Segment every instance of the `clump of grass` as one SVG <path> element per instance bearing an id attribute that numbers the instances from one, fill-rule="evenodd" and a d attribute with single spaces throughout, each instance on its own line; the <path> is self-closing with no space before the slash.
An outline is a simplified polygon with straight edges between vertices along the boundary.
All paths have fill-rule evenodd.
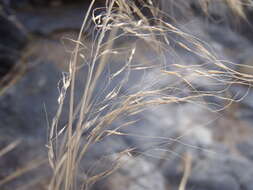
<path id="1" fill-rule="evenodd" d="M 212 51 L 210 47 L 199 39 L 181 30 L 172 24 L 164 21 L 164 13 L 155 6 L 152 1 L 145 1 L 139 0 L 140 7 L 133 1 L 116 0 L 106 1 L 105 7 L 91 11 L 96 0 L 93 0 L 86 15 L 70 61 L 69 73 L 63 75 L 62 84 L 58 101 L 59 107 L 51 126 L 48 145 L 49 150 L 48 154 L 50 164 L 53 169 L 53 176 L 49 188 L 53 190 L 63 189 L 67 190 L 76 189 L 88 189 L 94 182 L 111 174 L 118 165 L 120 158 L 123 154 L 130 154 L 135 148 L 129 148 L 119 153 L 114 165 L 107 170 L 89 177 L 87 171 L 80 171 L 87 152 L 91 151 L 93 145 L 115 135 L 120 136 L 127 136 L 121 129 L 134 124 L 134 120 L 130 121 L 126 119 L 149 108 L 167 104 L 188 102 L 203 105 L 209 108 L 208 102 L 203 100 L 207 97 L 214 97 L 226 103 L 214 111 L 218 111 L 224 109 L 233 102 L 241 100 L 233 96 L 227 96 L 226 92 L 230 86 L 237 84 L 249 85 L 252 81 L 252 76 L 240 73 L 233 69 L 232 63 L 219 59 Z M 81 50 L 86 48 L 82 42 L 82 36 L 85 32 L 90 14 L 95 25 L 94 40 L 90 49 L 90 59 L 84 59 L 84 65 L 88 74 L 84 76 L 85 85 L 80 99 L 75 99 L 76 89 L 76 79 L 79 69 L 77 65 L 78 60 L 84 57 Z M 103 75 L 108 68 L 113 68 L 110 59 L 112 55 L 128 55 L 123 65 L 116 69 L 112 69 L 107 79 L 107 83 L 100 92 L 106 93 L 101 97 L 96 91 Z M 201 62 L 194 64 L 182 62 L 175 62 L 168 65 L 168 59 L 167 54 L 175 54 L 178 49 L 198 58 Z M 136 71 L 154 73 L 156 81 L 138 83 L 129 88 L 124 94 L 123 89 L 128 87 L 131 82 L 131 74 Z M 135 64 L 134 59 L 140 42 L 145 44 L 154 55 L 154 60 Z M 199 91 L 196 80 L 209 80 L 212 84 L 223 87 L 216 90 Z M 69 95 L 68 107 L 69 111 L 68 122 L 65 126 L 58 126 L 67 96 Z M 241 16 L 244 15 L 240 0 L 225 0 L 231 9 Z M 125 48 L 117 48 L 117 42 L 120 43 L 127 39 L 133 41 Z M 151 15 L 148 19 L 142 11 L 144 7 Z M 203 1 L 205 8 L 210 1 Z M 181 87 L 183 86 L 188 90 L 186 94 Z M 116 125 L 120 120 L 122 125 Z M 117 126 L 112 129 L 113 123 Z M 117 79 L 116 83 L 112 82 Z M 80 180 L 80 172 L 82 175 Z"/>

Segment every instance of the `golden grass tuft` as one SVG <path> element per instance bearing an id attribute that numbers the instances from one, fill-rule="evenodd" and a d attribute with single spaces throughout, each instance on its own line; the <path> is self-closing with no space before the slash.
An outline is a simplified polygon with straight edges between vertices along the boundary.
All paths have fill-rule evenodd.
<path id="1" fill-rule="evenodd" d="M 135 115 L 150 107 L 154 107 L 167 104 L 187 102 L 201 104 L 208 108 L 208 103 L 204 101 L 204 97 L 214 97 L 224 101 L 225 105 L 215 111 L 224 109 L 233 102 L 241 100 L 225 93 L 230 86 L 240 84 L 250 86 L 253 76 L 240 73 L 233 69 L 234 64 L 220 59 L 212 52 L 210 47 L 199 39 L 181 30 L 172 24 L 164 21 L 160 16 L 161 11 L 150 1 L 139 1 L 143 7 L 137 6 L 134 1 L 116 0 L 106 1 L 105 7 L 91 11 L 96 0 L 93 0 L 86 15 L 70 61 L 69 73 L 64 75 L 63 83 L 58 100 L 59 107 L 51 126 L 48 144 L 48 155 L 50 164 L 53 170 L 53 175 L 49 189 L 54 190 L 63 190 L 88 189 L 94 182 L 109 175 L 118 167 L 117 160 L 124 154 L 130 154 L 134 149 L 128 149 L 118 154 L 119 158 L 115 160 L 115 167 L 90 177 L 87 172 L 81 170 L 82 163 L 93 145 L 115 135 L 121 136 L 128 135 L 121 131 L 121 128 L 133 125 L 134 121 L 128 122 L 112 129 L 108 127 L 120 120 L 124 121 L 128 116 Z M 88 27 L 87 25 L 90 14 L 96 26 L 96 31 L 94 40 L 90 49 L 90 60 L 84 61 L 84 65 L 87 69 L 87 76 L 83 76 L 85 84 L 80 101 L 75 99 L 76 89 L 75 81 L 78 73 L 77 61 L 82 57 L 81 50 L 85 48 L 82 42 L 83 35 Z M 113 54 L 120 56 L 124 53 L 128 55 L 123 66 L 111 72 L 109 82 L 124 73 L 124 76 L 106 95 L 102 101 L 96 103 L 95 91 L 103 72 L 111 65 L 110 58 Z M 157 73 L 156 80 L 170 81 L 171 77 L 177 77 L 176 82 L 160 86 L 153 82 L 146 87 L 128 91 L 128 93 L 121 93 L 122 89 L 128 84 L 131 74 L 135 70 L 140 70 Z M 166 63 L 166 54 L 175 51 L 175 46 L 200 59 L 200 63 L 193 64 L 176 62 L 169 67 Z M 157 57 L 154 62 L 133 63 L 139 42 L 145 43 Z M 215 91 L 198 91 L 193 79 L 207 80 L 226 87 Z M 238 15 L 244 17 L 243 4 L 241 0 L 223 0 Z M 70 97 L 68 109 L 69 109 L 68 123 L 64 126 L 59 126 L 64 104 L 68 93 Z M 183 84 L 191 92 L 182 97 L 167 93 L 172 89 L 178 89 Z M 121 49 L 114 46 L 120 39 L 124 41 L 127 37 L 133 39 L 133 43 L 127 48 Z M 149 19 L 141 12 L 144 6 L 153 15 Z M 202 1 L 203 10 L 208 6 L 211 0 Z M 186 185 L 184 180 L 181 190 Z M 110 110 L 104 113 L 106 109 Z"/>

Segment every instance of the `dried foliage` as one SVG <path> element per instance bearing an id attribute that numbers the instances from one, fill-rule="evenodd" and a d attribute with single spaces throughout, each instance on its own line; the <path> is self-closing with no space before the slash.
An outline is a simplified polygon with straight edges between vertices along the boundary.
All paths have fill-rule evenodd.
<path id="1" fill-rule="evenodd" d="M 67 190 L 78 189 L 87 189 L 98 180 L 109 175 L 120 166 L 120 159 L 123 154 L 131 154 L 134 148 L 127 149 L 117 154 L 118 156 L 109 169 L 93 176 L 82 170 L 82 162 L 85 162 L 85 156 L 91 149 L 93 145 L 113 136 L 128 136 L 121 129 L 135 124 L 135 120 L 129 120 L 132 116 L 136 115 L 148 108 L 168 104 L 188 102 L 204 106 L 213 111 L 219 111 L 225 108 L 233 102 L 242 99 L 227 93 L 231 86 L 240 84 L 250 86 L 253 79 L 251 75 L 243 74 L 234 70 L 234 63 L 219 59 L 208 45 L 199 39 L 183 31 L 172 24 L 165 21 L 166 14 L 150 1 L 135 1 L 115 0 L 107 1 L 105 7 L 92 10 L 95 1 L 93 0 L 85 18 L 70 61 L 69 73 L 63 75 L 62 84 L 58 101 L 59 107 L 51 126 L 48 145 L 49 150 L 48 154 L 53 173 L 50 189 L 54 190 L 63 189 Z M 88 27 L 88 22 L 90 14 L 96 26 L 91 47 L 86 48 L 82 38 Z M 135 56 L 140 43 L 144 44 L 150 51 L 154 59 L 136 63 Z M 76 92 L 76 78 L 82 67 L 88 72 L 83 76 L 85 83 L 81 99 L 76 99 Z M 198 58 L 199 62 L 194 64 L 178 59 L 174 61 L 167 55 L 177 55 L 177 50 Z M 224 2 L 237 14 L 244 17 L 242 0 L 225 0 Z M 64 126 L 59 126 L 62 110 L 69 95 L 68 107 L 69 111 L 68 123 Z M 111 60 L 113 54 L 127 59 L 117 68 L 112 65 Z M 206 81 L 215 90 L 199 90 L 197 81 Z M 224 104 L 211 106 L 204 98 L 213 97 L 220 100 Z M 133 73 L 139 73 L 140 81 L 133 84 L 131 77 Z M 202 8 L 206 10 L 211 1 L 207 0 L 200 3 Z M 117 48 L 117 44 L 130 40 L 126 48 Z M 146 74 L 153 74 L 153 81 L 147 81 Z M 83 64 L 80 69 L 76 62 L 83 58 Z M 144 8 L 152 15 L 147 18 L 143 12 Z M 84 56 L 83 51 L 90 52 L 89 59 Z M 100 82 L 106 79 L 106 84 L 101 88 Z M 170 141 L 181 142 L 176 139 L 163 139 Z M 161 137 L 150 137 L 150 141 Z M 100 87 L 99 94 L 95 91 Z M 108 78 L 103 78 L 105 73 Z"/>

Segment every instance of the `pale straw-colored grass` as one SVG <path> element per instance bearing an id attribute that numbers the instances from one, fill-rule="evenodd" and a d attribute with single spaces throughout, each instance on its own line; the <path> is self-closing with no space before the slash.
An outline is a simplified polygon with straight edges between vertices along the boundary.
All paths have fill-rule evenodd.
<path id="1" fill-rule="evenodd" d="M 202 100 L 206 97 L 214 97 L 225 102 L 223 106 L 213 111 L 219 111 L 225 108 L 233 102 L 241 100 L 225 93 L 231 85 L 239 84 L 250 86 L 253 76 L 240 73 L 233 69 L 234 64 L 218 58 L 207 44 L 199 39 L 181 30 L 172 24 L 164 21 L 162 18 L 165 14 L 149 1 L 138 0 L 141 5 L 150 11 L 151 17 L 147 18 L 140 9 L 133 1 L 117 0 L 106 1 L 105 7 L 91 11 L 95 1 L 93 0 L 85 18 L 70 61 L 69 71 L 62 79 L 63 83 L 58 100 L 59 107 L 51 126 L 48 145 L 48 154 L 53 173 L 49 189 L 54 190 L 60 190 L 88 189 L 91 184 L 109 175 L 119 166 L 117 162 L 123 154 L 131 154 L 132 148 L 119 153 L 114 166 L 107 171 L 89 177 L 86 171 L 80 171 L 81 165 L 85 162 L 85 155 L 89 152 L 92 145 L 116 135 L 121 136 L 127 135 L 119 129 L 128 126 L 133 125 L 134 121 L 124 123 L 120 126 L 113 128 L 108 128 L 119 120 L 124 121 L 128 116 L 136 115 L 146 109 L 166 104 L 187 102 L 201 104 L 209 108 L 207 102 Z M 95 37 L 91 47 L 86 50 L 90 52 L 91 59 L 84 63 L 87 70 L 87 75 L 83 76 L 85 83 L 81 99 L 75 100 L 76 87 L 75 81 L 78 73 L 77 62 L 83 56 L 80 49 L 85 48 L 82 40 L 90 14 L 96 26 Z M 104 71 L 111 65 L 110 60 L 112 55 L 121 56 L 123 53 L 128 55 L 125 63 L 111 73 L 109 78 L 108 83 L 119 76 L 124 76 L 111 89 L 100 102 L 96 102 L 96 89 Z M 131 79 L 131 71 L 140 70 L 157 73 L 156 78 L 157 82 L 153 82 L 143 88 L 135 85 L 132 89 L 128 89 L 128 93 L 121 93 Z M 167 64 L 166 55 L 169 51 L 173 51 L 174 45 L 190 54 L 199 58 L 201 63 L 192 64 L 186 63 L 173 63 L 169 68 Z M 150 45 L 150 50 L 158 57 L 155 62 L 133 64 L 133 60 L 138 49 L 138 41 Z M 220 90 L 198 91 L 193 79 L 208 80 L 215 84 L 225 86 Z M 236 0 L 225 0 L 224 2 L 239 16 L 244 17 L 242 1 Z M 68 107 L 69 111 L 68 123 L 64 126 L 59 126 L 64 103 L 68 94 L 70 98 Z M 134 39 L 127 49 L 114 48 L 116 42 L 127 37 Z M 172 89 L 180 90 L 182 84 L 191 91 L 182 97 L 167 93 Z M 172 78 L 177 78 L 176 82 L 161 86 L 155 84 L 161 80 L 166 83 Z M 183 189 L 189 174 L 187 172 L 180 188 Z M 207 7 L 211 0 L 207 0 L 202 3 L 203 10 Z M 150 141 L 160 137 L 150 137 Z M 80 180 L 80 172 L 83 174 Z"/>

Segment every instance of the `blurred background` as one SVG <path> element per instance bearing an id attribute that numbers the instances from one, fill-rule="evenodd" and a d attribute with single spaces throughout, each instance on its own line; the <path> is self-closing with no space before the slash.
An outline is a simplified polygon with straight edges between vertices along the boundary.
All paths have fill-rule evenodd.
<path id="1" fill-rule="evenodd" d="M 51 174 L 51 170 L 47 162 L 47 145 L 49 127 L 52 119 L 55 115 L 58 107 L 57 99 L 59 95 L 59 83 L 64 73 L 68 71 L 70 52 L 76 44 L 69 39 L 76 39 L 90 2 L 83 0 L 0 0 L 0 189 L 6 190 L 19 189 L 47 189 Z M 253 91 L 249 88 L 251 81 L 247 86 L 243 84 L 233 86 L 229 92 L 245 98 L 238 102 L 234 102 L 225 109 L 219 112 L 212 112 L 201 107 L 186 103 L 181 105 L 174 104 L 145 112 L 142 116 L 145 121 L 138 124 L 138 128 L 133 130 L 138 134 L 171 138 L 179 137 L 175 142 L 160 144 L 160 149 L 167 149 L 162 153 L 157 149 L 148 149 L 153 146 L 146 141 L 130 137 L 113 139 L 93 149 L 91 154 L 87 158 L 87 165 L 96 160 L 99 153 L 116 152 L 122 147 L 137 147 L 141 151 L 146 153 L 129 162 L 116 172 L 95 184 L 91 189 L 125 190 L 171 190 L 178 189 L 184 182 L 183 178 L 187 178 L 187 190 L 253 190 Z M 208 44 L 219 58 L 235 63 L 234 68 L 238 72 L 249 75 L 253 75 L 253 28 L 252 24 L 253 10 L 249 5 L 243 7 L 245 18 L 235 15 L 228 6 L 220 1 L 214 1 L 208 9 L 207 15 L 195 0 L 186 3 L 182 1 L 169 1 L 162 4 L 157 3 L 165 13 L 172 15 L 168 22 L 176 25 Z M 137 44 L 141 47 L 134 58 L 137 63 L 151 56 L 144 44 Z M 93 24 L 84 35 L 83 42 L 87 47 L 91 47 Z M 203 80 L 195 79 L 194 83 L 201 89 L 213 90 L 211 85 Z M 181 50 L 179 57 L 189 62 L 195 62 L 199 60 Z M 64 110 L 60 125 L 64 125 L 67 121 L 68 111 Z M 116 67 L 123 58 L 115 55 L 112 59 Z M 104 2 L 100 0 L 95 3 L 95 7 L 104 6 Z M 127 46 L 131 42 L 127 41 L 120 42 L 119 47 Z M 84 84 L 80 76 L 77 80 L 77 86 Z M 148 17 L 149 13 L 142 9 L 144 14 Z M 149 75 L 151 81 L 156 79 Z M 215 102 L 220 105 L 224 102 Z M 249 67 L 241 67 L 247 64 Z M 211 98 L 210 102 L 216 101 Z"/>

